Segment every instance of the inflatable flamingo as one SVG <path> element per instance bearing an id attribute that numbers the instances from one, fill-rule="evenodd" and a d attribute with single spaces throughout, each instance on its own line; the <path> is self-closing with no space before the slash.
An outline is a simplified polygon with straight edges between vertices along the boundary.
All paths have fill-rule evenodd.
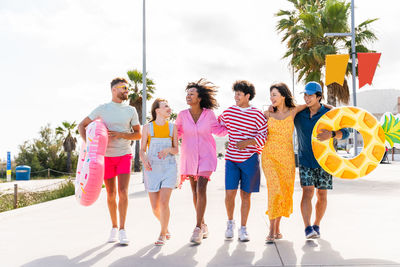
<path id="1" fill-rule="evenodd" d="M 75 195 L 78 202 L 84 206 L 88 206 L 94 203 L 98 198 L 102 187 L 104 176 L 104 157 L 106 150 L 108 139 L 108 131 L 105 125 L 99 120 L 95 120 L 88 125 L 86 129 L 86 141 L 82 145 L 78 161 L 75 186 Z"/>

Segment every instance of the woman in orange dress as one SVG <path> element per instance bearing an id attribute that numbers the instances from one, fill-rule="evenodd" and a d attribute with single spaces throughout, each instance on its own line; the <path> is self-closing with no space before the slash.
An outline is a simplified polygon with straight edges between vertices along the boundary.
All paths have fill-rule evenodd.
<path id="1" fill-rule="evenodd" d="M 267 181 L 268 195 L 268 209 L 266 213 L 269 216 L 270 224 L 269 234 L 266 239 L 267 243 L 272 243 L 276 239 L 282 238 L 280 231 L 280 221 L 282 216 L 289 217 L 293 210 L 293 197 L 295 174 L 295 162 L 293 146 L 293 142 L 294 118 L 298 112 L 306 108 L 306 105 L 297 106 L 294 102 L 293 97 L 287 85 L 283 83 L 278 83 L 270 86 L 270 97 L 274 112 L 265 111 L 265 115 L 268 120 L 268 136 L 262 152 L 262 167 Z"/>

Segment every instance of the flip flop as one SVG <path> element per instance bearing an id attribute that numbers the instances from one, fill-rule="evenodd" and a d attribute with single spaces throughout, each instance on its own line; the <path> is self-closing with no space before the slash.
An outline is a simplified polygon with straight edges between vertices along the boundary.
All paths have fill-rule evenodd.
<path id="1" fill-rule="evenodd" d="M 267 244 L 271 244 L 275 242 L 275 240 L 274 236 L 268 235 L 266 238 L 266 242 Z"/>
<path id="2" fill-rule="evenodd" d="M 166 241 L 166 237 L 161 236 L 160 235 L 158 239 L 154 244 L 157 246 L 161 246 L 165 245 Z"/>
<path id="3" fill-rule="evenodd" d="M 275 234 L 275 239 L 282 239 L 283 237 L 284 236 L 280 233 L 276 233 L 278 234 Z"/>

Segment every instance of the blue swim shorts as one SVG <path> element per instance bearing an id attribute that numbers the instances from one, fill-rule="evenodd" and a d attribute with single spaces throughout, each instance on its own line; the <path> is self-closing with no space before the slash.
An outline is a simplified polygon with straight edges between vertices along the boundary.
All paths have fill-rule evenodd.
<path id="1" fill-rule="evenodd" d="M 256 152 L 252 156 L 245 161 L 240 163 L 226 160 L 225 169 L 225 190 L 237 190 L 240 182 L 240 189 L 248 193 L 259 192 L 260 184 L 260 165 L 259 156 Z"/>

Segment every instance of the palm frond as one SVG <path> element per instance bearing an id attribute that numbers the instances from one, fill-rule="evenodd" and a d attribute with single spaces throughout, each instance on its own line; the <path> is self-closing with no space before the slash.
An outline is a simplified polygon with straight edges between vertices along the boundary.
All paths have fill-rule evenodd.
<path id="1" fill-rule="evenodd" d="M 324 33 L 331 32 L 349 32 L 350 2 L 343 0 L 287 0 L 294 5 L 292 9 L 280 10 L 274 15 L 279 18 L 276 25 L 276 31 L 282 34 L 281 41 L 288 47 L 282 57 L 290 59 L 289 65 L 293 68 L 297 75 L 298 82 L 303 82 L 314 81 L 321 82 L 322 72 L 325 66 L 325 56 L 328 54 L 336 54 L 343 49 L 347 49 L 352 46 L 347 37 L 332 37 L 328 38 L 324 37 Z M 368 43 L 376 40 L 376 34 L 368 27 L 377 19 L 370 19 L 359 24 L 356 30 L 356 44 L 357 52 L 370 51 L 366 45 Z M 347 82 L 346 80 L 343 86 L 335 85 L 331 86 L 337 101 L 344 103 L 348 102 L 349 95 Z M 351 65 L 349 64 L 346 74 L 350 73 Z"/>
<path id="2" fill-rule="evenodd" d="M 385 138 L 386 140 L 390 145 L 392 148 L 394 145 L 394 143 L 400 143 L 400 118 L 396 118 L 392 113 L 386 113 L 384 117 L 384 122 L 382 126 L 382 128 L 385 134 Z"/>
<path id="3" fill-rule="evenodd" d="M 357 28 L 361 28 L 367 26 L 372 23 L 378 20 L 379 20 L 379 18 L 376 18 L 372 19 L 368 19 L 358 25 Z"/>

